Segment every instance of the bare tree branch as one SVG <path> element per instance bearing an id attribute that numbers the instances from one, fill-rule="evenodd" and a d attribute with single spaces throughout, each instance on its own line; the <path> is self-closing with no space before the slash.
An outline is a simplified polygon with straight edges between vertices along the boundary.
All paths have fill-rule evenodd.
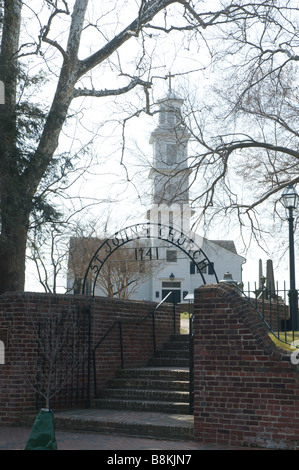
<path id="1" fill-rule="evenodd" d="M 137 86 L 140 85 L 146 88 L 150 88 L 153 84 L 151 82 L 147 82 L 137 77 L 132 79 L 132 80 L 128 85 L 121 88 L 116 89 L 112 90 L 91 90 L 84 88 L 86 89 L 75 89 L 73 93 L 74 98 L 82 96 L 92 96 L 96 97 L 113 96 L 124 94 L 131 90 Z"/>

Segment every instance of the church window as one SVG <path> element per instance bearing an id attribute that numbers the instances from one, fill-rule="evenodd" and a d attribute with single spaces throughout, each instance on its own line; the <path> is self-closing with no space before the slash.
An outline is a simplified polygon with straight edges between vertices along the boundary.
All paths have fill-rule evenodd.
<path id="1" fill-rule="evenodd" d="M 166 261 L 169 262 L 177 262 L 177 251 L 173 250 L 166 250 Z"/>
<path id="2" fill-rule="evenodd" d="M 163 282 L 162 283 L 162 287 L 163 289 L 168 288 L 180 288 L 181 286 L 181 282 L 171 281 L 165 281 Z"/>
<path id="3" fill-rule="evenodd" d="M 204 264 L 203 263 L 201 267 L 200 265 L 200 271 L 197 264 L 193 261 L 191 261 L 190 264 L 190 273 L 191 275 L 202 272 L 202 273 L 206 273 L 206 265 Z M 198 264 L 201 265 L 201 263 Z M 210 265 L 209 268 L 210 270 Z M 212 262 L 211 264 L 213 264 Z M 210 275 L 210 272 L 209 273 Z"/>
<path id="4" fill-rule="evenodd" d="M 177 145 L 173 144 L 167 144 L 167 163 L 171 164 L 177 162 Z"/>

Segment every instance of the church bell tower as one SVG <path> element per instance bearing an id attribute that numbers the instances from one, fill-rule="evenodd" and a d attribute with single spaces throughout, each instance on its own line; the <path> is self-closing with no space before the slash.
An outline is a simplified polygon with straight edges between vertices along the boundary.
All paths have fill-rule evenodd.
<path id="1" fill-rule="evenodd" d="M 189 230 L 190 226 L 190 222 L 191 210 L 189 206 L 189 175 L 190 171 L 188 167 L 188 146 L 189 134 L 184 126 L 181 114 L 181 110 L 184 100 L 172 91 L 170 82 L 168 93 L 165 98 L 159 100 L 159 121 L 158 126 L 151 134 L 150 142 L 153 146 L 153 164 L 149 177 L 152 181 L 152 206 L 150 212 L 150 218 L 152 222 L 175 226 L 183 231 Z"/>

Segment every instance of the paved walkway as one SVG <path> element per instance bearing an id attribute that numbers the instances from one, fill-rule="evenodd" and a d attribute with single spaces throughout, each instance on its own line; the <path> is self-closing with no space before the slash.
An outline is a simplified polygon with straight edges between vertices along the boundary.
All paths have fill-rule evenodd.
<path id="1" fill-rule="evenodd" d="M 57 443 L 58 450 L 109 450 L 124 451 L 132 450 L 149 451 L 177 451 L 220 450 L 251 450 L 245 447 L 239 448 L 235 448 L 224 446 L 219 446 L 204 444 L 192 441 L 182 441 L 162 440 L 124 436 L 91 433 L 75 432 L 67 432 L 57 430 L 55 434 Z M 23 450 L 30 434 L 30 428 L 24 427 L 9 427 L 0 425 L 0 450 Z"/>
<path id="2" fill-rule="evenodd" d="M 189 319 L 181 319 L 180 321 L 180 325 L 181 331 L 184 335 L 185 334 L 189 333 Z"/>

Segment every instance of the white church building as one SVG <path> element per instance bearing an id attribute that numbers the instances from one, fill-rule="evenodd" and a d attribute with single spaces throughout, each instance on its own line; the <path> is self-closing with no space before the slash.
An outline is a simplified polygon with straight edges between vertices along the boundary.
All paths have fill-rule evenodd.
<path id="1" fill-rule="evenodd" d="M 188 294 L 193 294 L 194 289 L 205 283 L 210 284 L 221 281 L 228 272 L 237 283 L 242 283 L 242 265 L 246 260 L 237 253 L 234 242 L 230 240 L 209 240 L 191 231 L 191 220 L 194 213 L 189 202 L 189 187 L 188 148 L 189 134 L 181 124 L 181 108 L 184 101 L 170 89 L 167 96 L 159 101 L 159 122 L 157 127 L 151 134 L 150 142 L 153 147 L 153 164 L 149 174 L 152 184 L 151 205 L 148 210 L 144 221 L 145 233 L 141 247 L 134 251 L 140 253 L 140 262 L 155 261 L 152 274 L 139 284 L 130 298 L 140 300 L 161 301 L 170 291 L 174 292 L 176 302 L 182 302 Z M 132 233 L 138 234 L 137 239 L 141 241 L 140 231 L 137 227 L 133 230 L 124 232 L 117 239 L 112 237 L 103 244 L 103 240 L 99 240 L 99 244 L 105 245 L 105 252 L 111 252 L 111 248 L 119 244 L 120 237 L 126 243 L 130 238 L 130 244 L 134 243 Z M 100 252 L 95 257 L 95 261 L 91 264 L 99 266 L 105 262 Z M 106 295 L 95 283 L 94 289 L 87 289 L 97 295 Z M 72 284 L 75 275 L 69 271 L 68 285 Z"/>

